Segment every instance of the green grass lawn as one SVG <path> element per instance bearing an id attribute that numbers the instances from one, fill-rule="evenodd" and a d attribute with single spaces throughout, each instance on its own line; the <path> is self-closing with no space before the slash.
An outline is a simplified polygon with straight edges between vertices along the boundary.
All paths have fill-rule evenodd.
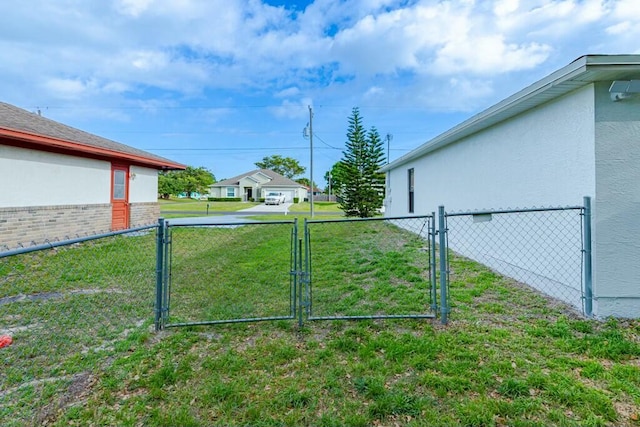
<path id="1" fill-rule="evenodd" d="M 467 259 L 451 256 L 451 321 L 445 326 L 434 320 L 335 321 L 307 322 L 301 330 L 294 320 L 166 329 L 160 333 L 153 333 L 154 235 L 149 234 L 0 260 L 0 330 L 11 330 L 15 343 L 0 350 L 4 365 L 0 377 L 0 425 L 238 426 L 638 426 L 640 399 L 640 321 L 600 321 L 581 318 L 546 298 Z M 173 237 L 172 321 L 219 319 L 231 316 L 276 315 L 289 312 L 290 225 L 255 226 L 232 229 L 175 229 Z M 315 229 L 311 245 L 319 252 L 313 272 L 323 310 L 396 311 L 399 303 L 412 305 L 424 297 L 424 253 L 416 240 L 401 230 L 329 226 Z M 7 302 L 7 297 L 48 292 L 48 299 Z"/>
<path id="2" fill-rule="evenodd" d="M 340 210 L 338 203 L 332 202 L 314 202 L 314 212 L 323 213 L 331 213 L 342 214 L 342 210 Z M 289 209 L 290 212 L 310 212 L 310 202 L 302 202 L 291 205 Z"/>

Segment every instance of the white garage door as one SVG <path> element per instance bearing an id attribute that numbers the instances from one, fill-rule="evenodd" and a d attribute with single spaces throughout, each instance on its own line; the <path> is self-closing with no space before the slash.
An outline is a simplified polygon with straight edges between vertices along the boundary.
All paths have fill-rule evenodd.
<path id="1" fill-rule="evenodd" d="M 282 191 L 286 198 L 286 202 L 291 203 L 293 202 L 294 195 L 294 191 L 286 190 L 287 191 Z"/>

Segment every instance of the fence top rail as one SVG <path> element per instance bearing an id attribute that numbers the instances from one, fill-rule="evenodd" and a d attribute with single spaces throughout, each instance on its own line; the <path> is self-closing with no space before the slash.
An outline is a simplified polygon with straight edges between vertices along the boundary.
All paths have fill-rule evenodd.
<path id="1" fill-rule="evenodd" d="M 359 218 L 328 219 L 320 220 L 315 220 L 305 219 L 305 223 L 333 223 L 348 222 L 371 221 L 384 221 L 395 220 L 418 219 L 433 219 L 433 215 L 417 215 L 415 216 L 409 216 L 387 217 Z"/>
<path id="2" fill-rule="evenodd" d="M 471 211 L 461 212 L 445 212 L 445 216 L 460 216 L 477 215 L 500 214 L 522 213 L 537 212 L 557 211 L 576 210 L 584 210 L 584 206 L 568 206 L 564 207 L 558 207 L 536 208 L 510 209 L 484 210 Z"/>
<path id="3" fill-rule="evenodd" d="M 42 244 L 26 247 L 22 247 L 7 251 L 0 251 L 0 259 L 6 257 L 34 252 L 47 249 L 52 249 L 56 247 L 66 246 L 78 243 L 110 237 L 118 235 L 128 234 L 158 228 L 157 223 L 152 225 L 149 225 L 132 228 L 87 236 L 59 241 L 52 241 L 54 242 L 47 241 Z"/>
<path id="4" fill-rule="evenodd" d="M 296 222 L 296 220 L 280 220 L 276 221 L 255 221 L 233 222 L 210 222 L 204 223 L 174 224 L 169 221 L 166 221 L 166 226 L 171 228 L 178 227 L 216 227 L 223 226 L 230 227 L 252 225 L 268 225 L 285 224 L 294 225 Z"/>

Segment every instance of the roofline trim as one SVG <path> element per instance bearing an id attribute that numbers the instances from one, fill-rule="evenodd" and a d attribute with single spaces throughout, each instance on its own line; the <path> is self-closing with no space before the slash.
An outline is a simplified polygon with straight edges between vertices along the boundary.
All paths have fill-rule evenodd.
<path id="1" fill-rule="evenodd" d="M 185 165 L 169 161 L 165 162 L 151 158 L 88 145 L 61 139 L 27 132 L 4 127 L 0 127 L 0 136 L 27 143 L 34 146 L 47 147 L 62 151 L 67 151 L 104 157 L 115 158 L 119 160 L 126 160 L 131 162 L 155 167 L 158 169 L 186 169 Z"/>
<path id="2" fill-rule="evenodd" d="M 426 154 L 485 129 L 501 121 L 506 120 L 524 111 L 516 111 L 515 107 L 527 100 L 543 93 L 547 90 L 573 80 L 582 75 L 589 69 L 607 68 L 617 66 L 621 67 L 640 66 L 640 61 L 628 61 L 629 56 L 637 58 L 639 55 L 585 55 L 576 59 L 566 66 L 535 82 L 521 90 L 453 127 L 419 146 L 410 152 L 383 166 L 380 170 L 386 172 L 409 162 Z M 493 123 L 491 119 L 513 108 L 513 114 Z M 579 80 L 581 87 L 594 82 L 589 80 Z M 560 97 L 575 89 L 575 87 L 556 95 Z"/>

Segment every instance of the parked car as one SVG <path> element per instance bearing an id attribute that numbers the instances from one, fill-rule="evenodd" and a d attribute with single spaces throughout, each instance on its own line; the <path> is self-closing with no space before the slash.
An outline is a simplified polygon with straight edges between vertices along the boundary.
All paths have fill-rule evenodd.
<path id="1" fill-rule="evenodd" d="M 286 199 L 285 195 L 283 193 L 279 192 L 270 192 L 266 195 L 265 200 L 265 204 L 268 205 L 278 205 L 282 203 L 285 203 Z"/>

